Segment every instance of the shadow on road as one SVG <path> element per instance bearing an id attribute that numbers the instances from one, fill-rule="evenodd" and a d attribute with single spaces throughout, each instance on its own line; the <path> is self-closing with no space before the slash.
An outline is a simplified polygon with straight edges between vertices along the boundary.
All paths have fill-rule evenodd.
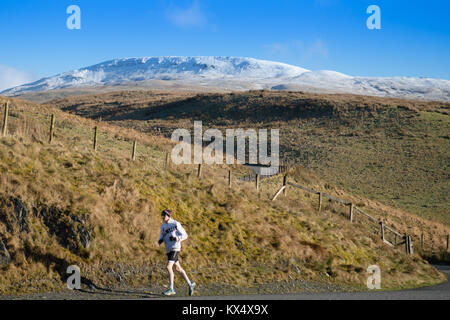
<path id="1" fill-rule="evenodd" d="M 164 297 L 164 294 L 159 294 L 148 292 L 144 292 L 125 290 L 116 290 L 107 288 L 103 288 L 95 284 L 89 279 L 82 277 L 80 282 L 91 289 L 89 290 L 83 289 L 75 290 L 78 292 L 95 295 L 103 295 L 124 297 L 124 295 L 131 295 L 135 298 L 142 298 L 146 299 L 152 297 Z"/>

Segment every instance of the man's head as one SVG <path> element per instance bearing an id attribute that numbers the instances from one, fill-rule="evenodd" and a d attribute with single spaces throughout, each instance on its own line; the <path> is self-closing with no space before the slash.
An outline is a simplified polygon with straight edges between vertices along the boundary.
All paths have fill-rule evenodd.
<path id="1" fill-rule="evenodd" d="M 166 209 L 162 211 L 161 216 L 164 222 L 168 222 L 171 218 L 172 216 L 172 212 L 170 210 Z"/>

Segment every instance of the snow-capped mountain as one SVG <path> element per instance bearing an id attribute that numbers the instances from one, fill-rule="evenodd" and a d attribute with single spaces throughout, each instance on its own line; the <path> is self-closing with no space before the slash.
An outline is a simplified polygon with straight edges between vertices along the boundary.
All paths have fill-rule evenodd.
<path id="1" fill-rule="evenodd" d="M 14 96 L 32 92 L 79 87 L 118 86 L 133 83 L 151 87 L 154 80 L 183 85 L 222 88 L 229 90 L 258 89 L 315 91 L 322 92 L 336 92 L 383 96 L 428 99 L 450 101 L 450 81 L 437 79 L 398 77 L 382 78 L 354 77 L 332 71 L 312 71 L 302 68 L 282 63 L 249 58 L 231 57 L 150 57 L 146 58 L 135 58 L 117 59 L 50 77 L 3 91 L 1 95 Z"/>

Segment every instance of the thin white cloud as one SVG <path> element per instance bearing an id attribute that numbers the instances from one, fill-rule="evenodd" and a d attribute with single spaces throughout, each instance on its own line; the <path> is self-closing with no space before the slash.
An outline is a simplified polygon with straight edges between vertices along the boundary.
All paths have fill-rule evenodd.
<path id="1" fill-rule="evenodd" d="M 325 42 L 324 42 L 320 39 L 316 39 L 311 46 L 308 47 L 305 52 L 306 58 L 309 58 L 313 56 L 318 56 L 325 59 L 328 59 L 329 53 L 328 47 L 327 46 Z"/>
<path id="2" fill-rule="evenodd" d="M 180 27 L 196 27 L 203 26 L 207 24 L 207 19 L 205 14 L 201 8 L 199 4 L 198 0 L 194 0 L 187 8 L 183 8 L 176 6 L 168 9 L 166 15 L 167 19 L 174 24 Z"/>
<path id="3" fill-rule="evenodd" d="M 276 42 L 278 43 L 273 43 L 269 45 L 264 46 L 265 50 L 266 50 L 268 55 L 273 56 L 279 56 L 284 57 L 288 55 L 290 53 L 294 53 L 300 51 L 302 47 L 302 42 L 297 40 L 294 40 L 282 43 Z"/>
<path id="4" fill-rule="evenodd" d="M 278 42 L 263 46 L 267 55 L 273 58 L 289 58 L 293 57 L 302 58 L 302 60 L 308 60 L 314 58 L 328 59 L 329 51 L 326 43 L 320 39 L 316 39 L 313 43 L 304 43 L 299 40 L 294 40 L 283 42 Z"/>
<path id="5" fill-rule="evenodd" d="M 18 70 L 12 67 L 7 66 L 3 65 L 0 65 L 0 92 L 7 89 L 24 84 L 34 81 L 37 78 L 31 73 L 27 72 Z"/>

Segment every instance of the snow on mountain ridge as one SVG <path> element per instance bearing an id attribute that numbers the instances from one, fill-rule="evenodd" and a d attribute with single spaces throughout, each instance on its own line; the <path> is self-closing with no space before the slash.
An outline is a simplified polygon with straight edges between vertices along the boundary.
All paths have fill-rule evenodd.
<path id="1" fill-rule="evenodd" d="M 283 79 L 293 77 L 309 71 L 305 69 L 281 63 L 250 58 L 228 57 L 185 57 L 169 56 L 167 57 L 126 58 L 111 60 L 87 67 L 60 74 L 53 77 L 44 78 L 32 83 L 5 90 L 2 94 L 15 95 L 25 92 L 60 89 L 69 87 L 118 84 L 132 81 L 155 80 L 182 80 L 203 79 L 211 80 L 224 79 L 256 80 L 275 79 Z"/>
<path id="2" fill-rule="evenodd" d="M 117 85 L 152 80 L 174 81 L 183 85 L 197 85 L 209 87 L 225 88 L 233 90 L 245 90 L 245 88 L 282 90 L 311 90 L 321 92 L 336 92 L 423 99 L 450 101 L 450 81 L 437 79 L 423 78 L 393 77 L 380 78 L 370 77 L 353 77 L 338 72 L 325 70 L 319 71 L 312 71 L 302 68 L 282 63 L 251 58 L 202 56 L 198 57 L 172 56 L 163 57 L 125 58 L 111 60 L 87 67 L 67 72 L 3 91 L 0 94 L 12 96 L 32 92 L 77 87 Z"/>
<path id="3" fill-rule="evenodd" d="M 128 58 L 111 60 L 80 70 L 86 70 L 94 72 L 99 72 L 103 71 L 105 74 L 103 81 L 122 79 L 126 80 L 143 79 L 147 80 L 152 79 L 157 79 L 162 75 L 170 76 L 176 79 L 181 79 L 188 75 L 193 76 L 200 75 L 204 77 L 214 78 L 233 77 L 238 76 L 248 78 L 262 79 L 267 78 L 290 77 L 297 76 L 309 70 L 280 63 L 249 58 L 223 57 L 147 57 L 145 58 Z"/>

